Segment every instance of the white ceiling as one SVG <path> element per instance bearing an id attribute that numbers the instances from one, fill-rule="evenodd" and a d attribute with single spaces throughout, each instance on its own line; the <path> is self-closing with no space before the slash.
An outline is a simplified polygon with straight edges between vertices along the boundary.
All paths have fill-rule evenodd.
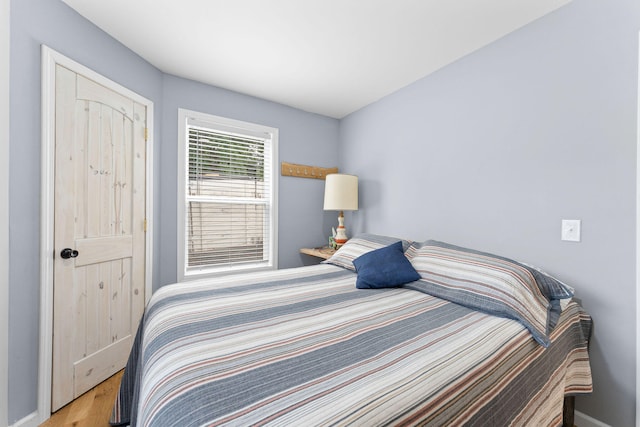
<path id="1" fill-rule="evenodd" d="M 67 4 L 163 72 L 269 100 L 331 117 L 341 118 L 423 77 L 558 8 L 572 0 L 107 0 L 62 0 Z"/>

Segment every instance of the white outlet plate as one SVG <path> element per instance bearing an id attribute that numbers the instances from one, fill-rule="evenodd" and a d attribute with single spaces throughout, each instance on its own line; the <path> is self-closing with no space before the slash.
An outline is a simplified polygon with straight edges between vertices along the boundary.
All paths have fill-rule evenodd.
<path id="1" fill-rule="evenodd" d="M 563 241 L 567 241 L 580 242 L 581 238 L 581 220 L 562 220 L 562 227 L 561 238 Z"/>

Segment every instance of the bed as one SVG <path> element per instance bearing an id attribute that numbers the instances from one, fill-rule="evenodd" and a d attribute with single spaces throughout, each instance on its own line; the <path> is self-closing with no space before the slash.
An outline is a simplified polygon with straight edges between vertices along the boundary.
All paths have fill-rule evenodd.
<path id="1" fill-rule="evenodd" d="M 112 425 L 159 426 L 276 425 L 280 426 L 351 425 L 374 426 L 388 425 L 561 426 L 570 396 L 592 392 L 588 348 L 592 319 L 573 298 L 573 289 L 534 267 L 501 257 L 435 241 L 417 243 L 366 233 L 350 240 L 331 259 L 319 265 L 231 276 L 164 286 L 153 295 L 146 309 L 127 364 L 111 419 Z"/>

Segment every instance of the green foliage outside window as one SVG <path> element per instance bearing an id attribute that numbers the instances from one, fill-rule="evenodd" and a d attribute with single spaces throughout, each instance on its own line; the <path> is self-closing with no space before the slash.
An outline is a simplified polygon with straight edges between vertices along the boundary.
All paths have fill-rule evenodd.
<path id="1" fill-rule="evenodd" d="M 214 133 L 191 127 L 189 131 L 189 173 L 190 179 L 201 179 L 205 178 L 212 179 L 218 178 L 229 179 L 246 179 L 260 181 L 264 181 L 264 142 L 257 140 L 252 140 L 245 137 Z"/>

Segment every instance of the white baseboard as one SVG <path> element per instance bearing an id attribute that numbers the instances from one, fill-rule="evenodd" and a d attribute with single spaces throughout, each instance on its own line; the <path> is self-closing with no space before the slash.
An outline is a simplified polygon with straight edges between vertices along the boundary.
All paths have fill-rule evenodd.
<path id="1" fill-rule="evenodd" d="M 575 411 L 574 424 L 578 427 L 611 427 L 609 425 L 578 411 Z"/>
<path id="2" fill-rule="evenodd" d="M 38 415 L 37 411 L 32 413 L 10 426 L 11 427 L 38 427 L 39 424 L 38 419 Z"/>

